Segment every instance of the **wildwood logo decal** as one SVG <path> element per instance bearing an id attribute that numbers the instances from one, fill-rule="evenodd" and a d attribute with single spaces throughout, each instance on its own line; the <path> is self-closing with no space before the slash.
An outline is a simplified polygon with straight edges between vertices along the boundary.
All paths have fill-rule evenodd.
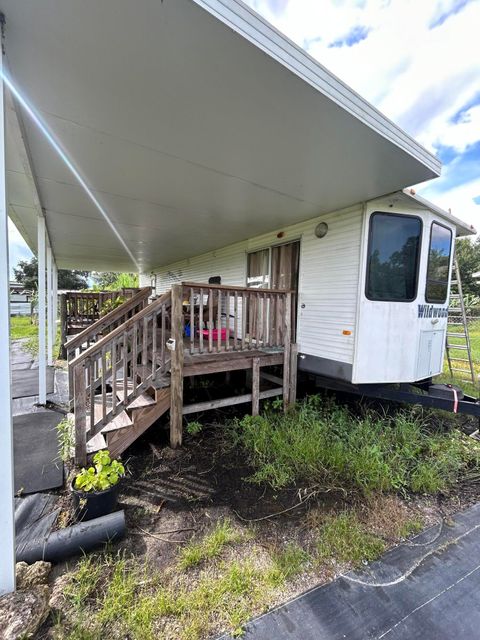
<path id="1" fill-rule="evenodd" d="M 435 307 L 432 305 L 418 305 L 418 318 L 444 318 L 448 317 L 448 308 L 446 307 L 443 308 Z"/>

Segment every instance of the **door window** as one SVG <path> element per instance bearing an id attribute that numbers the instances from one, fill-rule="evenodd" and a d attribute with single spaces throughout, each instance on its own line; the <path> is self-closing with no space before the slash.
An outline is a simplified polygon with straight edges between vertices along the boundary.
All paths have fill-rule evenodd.
<path id="1" fill-rule="evenodd" d="M 367 263 L 366 295 L 370 300 L 379 301 L 395 301 L 404 302 L 413 301 L 417 294 L 418 274 L 422 229 L 422 221 L 417 217 L 390 213 L 374 212 L 370 219 L 370 230 Z"/>

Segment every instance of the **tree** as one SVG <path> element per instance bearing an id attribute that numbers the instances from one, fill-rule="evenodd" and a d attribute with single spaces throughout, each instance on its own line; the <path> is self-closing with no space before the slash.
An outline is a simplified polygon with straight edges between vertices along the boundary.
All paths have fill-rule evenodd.
<path id="1" fill-rule="evenodd" d="M 456 253 L 459 265 L 462 284 L 463 293 L 466 294 L 480 295 L 480 282 L 472 277 L 474 273 L 480 271 L 480 238 L 478 237 L 474 242 L 468 238 L 461 238 L 456 241 Z"/>
<path id="2" fill-rule="evenodd" d="M 24 260 L 18 262 L 17 266 L 13 269 L 16 282 L 20 283 L 27 289 L 36 291 L 38 287 L 38 259 L 34 256 L 30 261 Z M 58 269 L 58 289 L 76 290 L 83 289 L 88 287 L 88 283 L 89 271 Z"/>
<path id="3" fill-rule="evenodd" d="M 123 288 L 137 288 L 139 285 L 139 281 L 138 274 L 130 273 L 102 272 L 94 272 L 92 276 L 95 282 L 96 288 L 103 290 L 119 290 Z"/>

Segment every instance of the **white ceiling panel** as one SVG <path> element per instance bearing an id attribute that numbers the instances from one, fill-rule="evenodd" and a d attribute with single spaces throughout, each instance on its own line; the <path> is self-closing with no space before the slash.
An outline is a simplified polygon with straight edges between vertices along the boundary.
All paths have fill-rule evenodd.
<path id="1" fill-rule="evenodd" d="M 17 88 L 39 114 L 100 203 L 136 260 L 135 264 L 100 213 L 22 107 L 18 105 L 28 153 L 58 265 L 113 270 L 141 268 L 145 270 L 206 251 L 429 179 L 439 173 L 439 162 L 331 74 L 236 0 L 220 3 L 228 12 L 228 19 L 215 14 L 214 0 L 101 0 L 0 0 L 0 7 L 6 15 L 6 48 L 9 71 Z M 10 166 L 11 195 L 24 207 L 28 202 L 28 191 L 15 174 L 18 164 L 14 157 Z"/>

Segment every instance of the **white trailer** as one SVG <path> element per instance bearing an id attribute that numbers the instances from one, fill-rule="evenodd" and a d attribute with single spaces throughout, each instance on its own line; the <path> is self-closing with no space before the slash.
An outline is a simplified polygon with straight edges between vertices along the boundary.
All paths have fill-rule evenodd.
<path id="1" fill-rule="evenodd" d="M 167 291 L 172 284 L 184 281 L 207 282 L 212 278 L 221 278 L 221 284 L 273 288 L 291 288 L 297 292 L 296 329 L 300 370 L 358 385 L 367 384 L 410 383 L 430 378 L 442 372 L 447 322 L 450 282 L 455 237 L 474 233 L 473 228 L 409 190 L 398 192 L 308 220 L 207 253 L 160 267 L 141 277 L 141 285 L 153 285 L 157 294 Z"/>

